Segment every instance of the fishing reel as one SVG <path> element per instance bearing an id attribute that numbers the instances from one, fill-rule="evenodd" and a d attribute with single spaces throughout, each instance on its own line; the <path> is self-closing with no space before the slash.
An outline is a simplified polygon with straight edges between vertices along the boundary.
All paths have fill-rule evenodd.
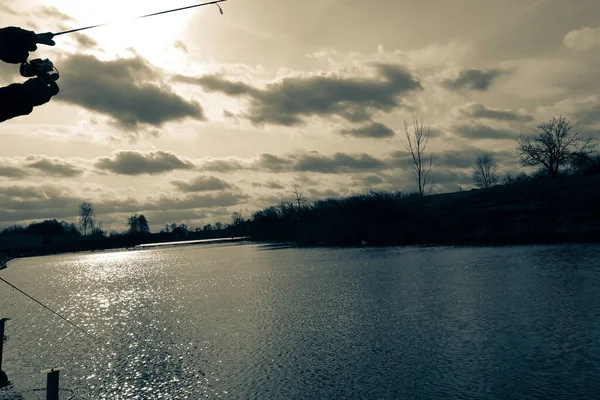
<path id="1" fill-rule="evenodd" d="M 36 76 L 41 78 L 45 81 L 49 83 L 54 82 L 59 79 L 59 74 L 58 70 L 54 67 L 53 63 L 48 59 L 43 60 L 39 59 L 34 59 L 29 62 L 25 62 L 21 64 L 20 68 L 20 72 L 21 76 L 26 77 L 34 77 Z"/>
<path id="2" fill-rule="evenodd" d="M 49 59 L 41 60 L 43 59 L 35 59 L 28 62 L 21 63 L 20 72 L 21 76 L 30 78 L 31 77 L 39 77 L 53 90 L 53 96 L 57 94 L 59 90 L 56 82 L 59 78 L 59 73 L 52 63 Z"/>

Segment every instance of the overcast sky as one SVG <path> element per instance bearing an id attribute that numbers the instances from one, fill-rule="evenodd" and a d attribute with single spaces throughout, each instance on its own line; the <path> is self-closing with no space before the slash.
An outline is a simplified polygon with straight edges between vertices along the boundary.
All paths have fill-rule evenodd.
<path id="1" fill-rule="evenodd" d="M 0 123 L 0 227 L 50 218 L 76 221 L 78 203 L 91 201 L 106 230 L 124 231 L 126 216 L 144 212 L 154 232 L 171 221 L 196 227 L 219 220 L 226 223 L 234 210 L 249 218 L 254 210 L 291 198 L 292 185 L 299 184 L 310 200 L 378 190 L 416 190 L 404 146 L 404 122 L 416 115 L 432 128 L 429 149 L 434 155 L 434 180 L 436 193 L 471 188 L 471 167 L 476 156 L 487 152 L 495 155 L 503 174 L 521 171 L 514 153 L 515 137 L 554 115 L 563 114 L 578 120 L 584 134 L 600 139 L 600 8 L 597 0 L 230 0 L 222 4 L 225 16 L 212 6 L 56 37 L 56 47 L 41 47 L 30 58 L 51 58 L 60 72 L 60 95 L 28 116 Z M 0 17 L 3 26 L 18 26 L 38 32 L 57 31 L 194 4 L 193 0 L 106 0 L 95 2 L 68 0 L 1 0 Z M 0 83 L 22 82 L 17 65 L 0 65 Z"/>

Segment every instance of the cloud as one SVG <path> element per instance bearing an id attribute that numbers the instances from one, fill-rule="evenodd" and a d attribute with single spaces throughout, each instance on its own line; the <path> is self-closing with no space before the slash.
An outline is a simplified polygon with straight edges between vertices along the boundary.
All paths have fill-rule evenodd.
<path id="1" fill-rule="evenodd" d="M 72 35 L 72 36 L 79 45 L 80 46 L 84 48 L 92 48 L 97 46 L 98 44 L 96 40 L 87 35 L 78 33 L 76 33 Z"/>
<path id="2" fill-rule="evenodd" d="M 431 175 L 433 184 L 446 186 L 448 185 L 453 188 L 457 185 L 471 185 L 473 180 L 471 171 L 463 171 L 441 170 L 432 170 Z"/>
<path id="3" fill-rule="evenodd" d="M 182 191 L 186 192 L 218 191 L 233 188 L 230 184 L 223 180 L 214 176 L 200 176 L 188 182 L 178 181 L 172 181 L 171 183 Z"/>
<path id="4" fill-rule="evenodd" d="M 336 153 L 332 156 L 326 156 L 315 153 L 309 153 L 295 157 L 294 171 L 300 171 L 326 173 L 352 172 L 368 170 L 374 170 L 381 169 L 386 167 L 384 162 L 373 157 L 365 153 L 358 154 Z"/>
<path id="5" fill-rule="evenodd" d="M 303 125 L 307 118 L 316 116 L 323 117 L 337 116 L 351 122 L 369 122 L 376 111 L 389 111 L 402 106 L 402 97 L 423 89 L 417 78 L 402 66 L 387 64 L 377 64 L 374 69 L 376 75 L 355 77 L 332 74 L 289 76 L 277 82 L 268 84 L 263 90 L 245 83 L 231 81 L 216 75 L 207 75 L 199 77 L 176 76 L 175 81 L 202 86 L 205 91 L 222 93 L 230 96 L 248 98 L 250 102 L 245 117 L 256 125 L 269 124 L 287 126 Z"/>
<path id="6" fill-rule="evenodd" d="M 584 28 L 577 30 L 570 31 L 563 39 L 563 44 L 567 47 L 574 50 L 580 51 L 584 51 L 592 49 L 596 47 L 600 47 L 600 27 L 592 28 L 588 27 L 584 27 Z"/>
<path id="7" fill-rule="evenodd" d="M 74 177 L 82 174 L 85 171 L 80 167 L 71 162 L 58 158 L 52 158 L 44 156 L 35 156 L 31 155 L 25 158 L 27 167 L 35 169 L 46 175 L 61 177 Z"/>
<path id="8" fill-rule="evenodd" d="M 43 155 L 29 155 L 25 157 L 0 157 L 0 176 L 11 178 L 16 178 L 28 176 L 37 177 L 61 177 L 70 178 L 78 176 L 84 173 L 88 166 L 88 162 L 84 160 L 74 159 L 64 159 L 56 157 L 50 157 Z"/>
<path id="9" fill-rule="evenodd" d="M 275 181 L 267 181 L 265 182 L 252 182 L 251 185 L 256 188 L 261 187 L 263 187 L 271 189 L 280 190 L 285 189 L 285 186 L 280 183 L 281 182 Z"/>
<path id="10" fill-rule="evenodd" d="M 48 185 L 34 186 L 28 186 L 11 185 L 7 186 L 3 186 L 0 192 L 0 222 L 13 222 L 36 219 L 49 218 L 67 218 L 75 215 L 80 199 L 73 195 L 68 191 L 61 188 Z"/>
<path id="11" fill-rule="evenodd" d="M 63 13 L 54 6 L 42 6 L 34 12 L 34 15 L 46 21 L 49 19 L 53 19 L 62 22 L 72 22 L 76 20 L 69 15 Z"/>
<path id="12" fill-rule="evenodd" d="M 22 169 L 17 167 L 7 166 L 0 165 L 0 177 L 13 178 L 20 178 L 24 177 L 28 175 L 26 171 Z"/>
<path id="13" fill-rule="evenodd" d="M 387 168 L 386 162 L 376 158 L 366 153 L 345 153 L 339 152 L 332 155 L 323 155 L 316 152 L 283 154 L 279 155 L 264 153 L 253 159 L 232 159 L 210 160 L 203 163 L 199 169 L 207 171 L 230 172 L 240 170 L 249 170 L 271 172 L 309 172 L 329 174 L 340 173 L 348 173 L 383 169 Z"/>
<path id="14" fill-rule="evenodd" d="M 444 79 L 441 84 L 447 89 L 453 91 L 462 91 L 466 90 L 479 91 L 487 91 L 498 77 L 506 73 L 506 71 L 499 69 L 491 69 L 487 70 L 475 69 L 461 69 L 452 73 L 452 76 Z"/>
<path id="15" fill-rule="evenodd" d="M 468 124 L 458 124 L 453 126 L 452 129 L 456 135 L 464 138 L 477 140 L 482 139 L 496 139 L 500 140 L 505 139 L 514 139 L 518 136 L 516 132 L 500 129 L 493 128 L 489 126 L 477 123 L 472 123 Z"/>
<path id="16" fill-rule="evenodd" d="M 10 7 L 6 5 L 2 4 L 0 4 L 0 11 L 1 11 L 8 14 L 13 15 L 18 15 L 17 12 Z"/>
<path id="17" fill-rule="evenodd" d="M 212 159 L 207 161 L 202 164 L 200 169 L 205 171 L 222 172 L 229 172 L 246 169 L 238 159 L 228 158 L 230 159 Z"/>
<path id="18" fill-rule="evenodd" d="M 571 118 L 577 123 L 583 137 L 591 137 L 600 141 L 600 95 L 595 94 L 590 96 L 576 97 L 570 97 L 548 106 L 538 107 L 537 111 L 548 119 L 558 115 L 564 115 L 569 118 Z"/>
<path id="19" fill-rule="evenodd" d="M 108 214 L 109 213 L 134 213 L 147 212 L 147 217 L 151 218 L 151 212 L 155 211 L 176 210 L 193 210 L 220 207 L 227 207 L 239 204 L 249 199 L 249 196 L 243 193 L 235 192 L 220 192 L 208 194 L 197 194 L 171 195 L 163 194 L 156 196 L 151 196 L 140 200 L 139 198 L 117 198 L 107 201 L 97 203 L 96 209 L 98 213 Z"/>
<path id="20" fill-rule="evenodd" d="M 477 103 L 470 103 L 460 107 L 455 108 L 453 112 L 456 116 L 470 118 L 480 118 L 503 121 L 516 122 L 529 122 L 535 120 L 532 116 L 523 112 L 508 110 L 504 110 L 485 107 L 484 105 Z"/>
<path id="21" fill-rule="evenodd" d="M 118 151 L 111 157 L 100 158 L 94 165 L 98 169 L 124 175 L 160 174 L 180 169 L 186 170 L 195 168 L 194 164 L 190 161 L 179 157 L 172 153 L 158 150 L 158 151 L 143 152 L 137 151 Z"/>
<path id="22" fill-rule="evenodd" d="M 187 47 L 183 41 L 179 40 L 178 40 L 174 42 L 174 47 L 179 49 L 185 53 L 189 53 L 189 51 Z"/>
<path id="23" fill-rule="evenodd" d="M 254 168 L 265 170 L 278 172 L 286 170 L 293 168 L 294 160 L 288 158 L 267 153 L 264 153 L 259 156 L 259 160 L 254 163 Z"/>
<path id="24" fill-rule="evenodd" d="M 57 96 L 57 100 L 77 105 L 110 117 L 121 127 L 130 129 L 138 127 L 140 124 L 159 127 L 167 122 L 190 118 L 201 120 L 205 119 L 202 107 L 198 103 L 185 100 L 164 83 L 158 85 L 147 82 L 160 80 L 159 72 L 142 57 L 102 61 L 92 56 L 76 54 L 63 61 L 61 69 L 66 72 L 61 78 L 61 93 Z"/>
<path id="25" fill-rule="evenodd" d="M 356 176 L 353 176 L 351 180 L 353 186 L 363 188 L 371 188 L 374 186 L 385 184 L 386 180 L 381 176 L 371 174 L 367 175 L 360 174 Z"/>
<path id="26" fill-rule="evenodd" d="M 357 128 L 350 129 L 341 131 L 341 134 L 347 136 L 351 136 L 359 138 L 388 138 L 394 136 L 395 132 L 390 128 L 385 125 L 380 123 L 375 122 L 368 125 Z"/>

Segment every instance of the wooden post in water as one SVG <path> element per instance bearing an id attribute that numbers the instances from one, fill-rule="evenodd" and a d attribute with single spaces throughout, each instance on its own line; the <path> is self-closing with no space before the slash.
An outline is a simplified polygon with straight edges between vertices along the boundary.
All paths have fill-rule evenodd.
<path id="1" fill-rule="evenodd" d="M 2 367 L 3 349 L 4 342 L 5 322 L 11 319 L 9 318 L 0 318 L 0 371 L 2 371 Z"/>
<path id="2" fill-rule="evenodd" d="M 2 369 L 3 350 L 4 340 L 5 325 L 6 321 L 10 320 L 10 318 L 0 318 L 0 388 L 10 385 L 10 381 L 9 381 L 7 376 L 3 370 Z"/>
<path id="3" fill-rule="evenodd" d="M 47 374 L 47 383 L 46 396 L 46 400 L 59 400 L 59 371 L 63 368 L 52 368 L 54 369 L 44 370 L 40 372 L 43 374 Z"/>

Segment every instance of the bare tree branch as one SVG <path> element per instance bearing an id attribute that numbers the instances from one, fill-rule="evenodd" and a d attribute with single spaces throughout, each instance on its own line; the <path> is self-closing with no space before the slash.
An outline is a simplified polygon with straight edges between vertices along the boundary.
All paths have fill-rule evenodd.
<path id="1" fill-rule="evenodd" d="M 83 202 L 85 203 L 80 204 L 79 209 L 79 219 L 80 227 L 84 236 L 87 236 L 88 231 L 93 233 L 95 224 L 93 207 L 91 203 Z"/>
<path id="2" fill-rule="evenodd" d="M 582 154 L 589 155 L 594 152 L 595 145 L 590 138 L 585 138 L 580 135 L 580 131 L 577 123 L 561 115 L 541 124 L 533 130 L 534 136 L 528 136 L 520 135 L 517 139 L 517 151 L 520 157 L 521 164 L 525 166 L 542 166 L 551 178 L 557 177 L 561 169 L 569 163 L 574 154 Z"/>
<path id="3" fill-rule="evenodd" d="M 495 185 L 498 181 L 497 170 L 497 165 L 491 155 L 487 154 L 481 155 L 483 156 L 478 156 L 472 174 L 475 185 L 480 188 L 488 188 Z"/>
<path id="4" fill-rule="evenodd" d="M 422 200 L 427 186 L 430 186 L 430 191 L 432 190 L 431 179 L 430 173 L 431 173 L 433 161 L 433 156 L 430 155 L 428 164 L 424 165 L 425 152 L 428 142 L 431 130 L 429 126 L 425 131 L 423 120 L 421 117 L 420 125 L 417 118 L 413 116 L 413 128 L 412 133 L 409 129 L 407 122 L 404 123 L 406 136 L 406 141 L 405 146 L 411 156 L 411 164 L 414 176 L 418 186 L 419 195 Z"/>

